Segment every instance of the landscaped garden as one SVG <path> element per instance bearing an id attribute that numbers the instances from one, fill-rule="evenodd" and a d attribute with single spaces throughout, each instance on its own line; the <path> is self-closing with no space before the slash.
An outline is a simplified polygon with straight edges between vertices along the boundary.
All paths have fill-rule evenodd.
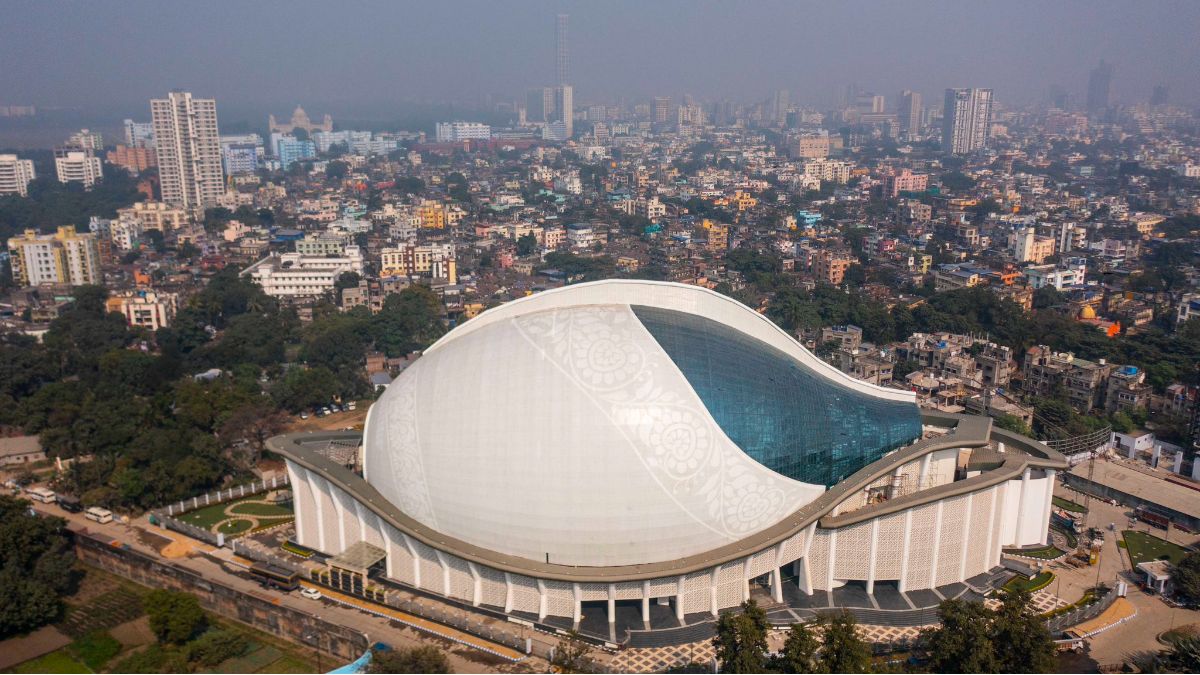
<path id="1" fill-rule="evenodd" d="M 205 530 L 230 536 L 235 536 L 285 523 L 293 519 L 295 515 L 291 509 L 267 500 L 265 493 L 231 501 L 202 507 L 176 516 L 181 521 Z"/>
<path id="2" fill-rule="evenodd" d="M 1050 585 L 1054 578 L 1054 574 L 1048 571 L 1044 571 L 1028 579 L 1018 576 L 1011 579 L 1004 584 L 1004 588 L 1010 590 L 1019 590 L 1023 589 L 1032 593 L 1032 592 L 1043 589 Z"/>
<path id="3" fill-rule="evenodd" d="M 1141 563 L 1157 560 L 1167 560 L 1173 564 L 1178 564 L 1188 551 L 1181 546 L 1147 533 L 1131 530 L 1123 530 L 1122 535 L 1132 568 Z"/>
<path id="4" fill-rule="evenodd" d="M 1066 552 L 1053 545 L 1047 545 L 1042 547 L 1030 548 L 1025 548 L 1003 549 L 1004 554 L 1042 560 L 1053 560 L 1065 555 Z"/>

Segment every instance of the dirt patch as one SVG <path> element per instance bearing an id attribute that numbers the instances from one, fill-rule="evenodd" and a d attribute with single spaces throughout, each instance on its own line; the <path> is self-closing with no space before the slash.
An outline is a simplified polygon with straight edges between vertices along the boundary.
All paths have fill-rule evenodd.
<path id="1" fill-rule="evenodd" d="M 136 533 L 138 542 L 156 550 L 160 550 L 168 545 L 172 543 L 173 539 L 159 535 L 139 527 L 134 529 Z"/>
<path id="2" fill-rule="evenodd" d="M 13 638 L 0 642 L 0 669 L 7 669 L 19 664 L 39 657 L 64 647 L 72 641 L 66 634 L 54 627 L 44 627 L 25 636 Z"/>
<path id="3" fill-rule="evenodd" d="M 148 624 L 148 618 L 143 616 L 137 619 L 119 625 L 109 630 L 110 634 L 127 648 L 154 642 L 156 638 Z"/>

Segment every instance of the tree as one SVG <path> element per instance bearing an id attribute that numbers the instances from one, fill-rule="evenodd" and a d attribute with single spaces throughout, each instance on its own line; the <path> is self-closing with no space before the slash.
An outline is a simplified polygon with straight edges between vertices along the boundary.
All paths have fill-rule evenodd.
<path id="1" fill-rule="evenodd" d="M 858 634 L 856 622 L 853 615 L 848 612 L 843 611 L 822 617 L 821 622 L 824 628 L 821 642 L 820 659 L 823 672 L 834 673 L 866 673 L 871 667 L 871 651 Z"/>
<path id="2" fill-rule="evenodd" d="M 188 593 L 160 589 L 156 589 L 143 598 L 143 608 L 148 617 L 150 626 L 160 643 L 180 645 L 185 643 L 204 629 L 207 624 L 207 619 L 196 597 Z"/>
<path id="3" fill-rule="evenodd" d="M 245 637 L 237 632 L 226 630 L 214 630 L 205 633 L 187 645 L 187 660 L 206 668 L 211 668 L 229 659 L 240 656 L 245 653 L 249 645 Z"/>
<path id="4" fill-rule="evenodd" d="M 350 270 L 339 275 L 335 281 L 335 289 L 340 293 L 341 290 L 348 288 L 354 288 L 358 286 L 361 280 L 361 276 L 356 272 Z"/>
<path id="5" fill-rule="evenodd" d="M 996 427 L 1029 437 L 1033 437 L 1033 430 L 1020 418 L 1011 414 L 1005 413 L 994 418 L 994 423 Z"/>
<path id="6" fill-rule="evenodd" d="M 929 666 L 932 672 L 961 673 L 996 673 L 999 665 L 992 639 L 992 613 L 980 602 L 970 602 L 953 599 L 942 601 L 938 610 L 940 626 L 922 632 L 920 637 L 921 645 L 930 657 Z"/>
<path id="7" fill-rule="evenodd" d="M 1056 665 L 1056 648 L 1051 635 L 1043 620 L 1030 606 L 1030 592 L 1023 590 L 1004 590 L 1002 594 L 1002 604 L 995 614 L 991 637 L 992 645 L 997 648 L 996 658 L 1001 672 L 1010 673 L 1052 673 Z"/>
<path id="8" fill-rule="evenodd" d="M 65 521 L 58 518 L 29 515 L 28 502 L 3 494 L 0 498 L 0 639 L 40 627 L 56 619 L 61 613 L 61 597 L 73 587 L 77 577 L 72 570 L 75 556 L 64 532 Z"/>
<path id="9" fill-rule="evenodd" d="M 532 233 L 528 233 L 517 239 L 517 254 L 520 256 L 525 256 L 534 253 L 537 249 L 537 237 Z"/>
<path id="10" fill-rule="evenodd" d="M 773 670 L 789 673 L 815 673 L 821 671 L 822 665 L 818 652 L 821 642 L 807 624 L 797 623 L 791 625 L 781 653 L 776 657 Z"/>
<path id="11" fill-rule="evenodd" d="M 349 166 L 346 162 L 339 160 L 334 160 L 326 163 L 325 175 L 328 180 L 340 180 L 346 177 L 349 172 Z"/>
<path id="12" fill-rule="evenodd" d="M 1176 593 L 1185 600 L 1193 603 L 1200 602 L 1200 553 L 1190 552 L 1174 568 L 1171 577 Z"/>
<path id="13" fill-rule="evenodd" d="M 712 640 L 722 673 L 761 673 L 766 671 L 767 661 L 767 636 L 768 624 L 765 612 L 757 604 L 753 599 L 741 604 L 741 612 L 729 611 L 722 614 L 718 620 L 716 637 Z"/>
<path id="14" fill-rule="evenodd" d="M 591 672 L 593 666 L 588 658 L 593 648 L 575 631 L 571 630 L 565 639 L 560 639 L 554 650 L 549 664 L 558 672 L 569 673 L 578 673 Z"/>
<path id="15" fill-rule="evenodd" d="M 1153 669 L 1144 672 L 1183 673 L 1195 673 L 1200 672 L 1200 637 L 1192 635 L 1173 640 L 1171 645 L 1168 649 L 1160 651 L 1153 661 Z"/>
<path id="16" fill-rule="evenodd" d="M 431 344 L 446 331 L 441 317 L 442 307 L 436 295 L 425 285 L 413 285 L 387 297 L 380 312 L 372 318 L 370 331 L 376 346 L 392 357 L 403 356 L 417 349 L 423 349 Z"/>
<path id="17" fill-rule="evenodd" d="M 399 648 L 386 651 L 373 650 L 369 673 L 455 673 L 450 663 L 444 652 L 433 646 L 422 646 L 409 648 Z"/>

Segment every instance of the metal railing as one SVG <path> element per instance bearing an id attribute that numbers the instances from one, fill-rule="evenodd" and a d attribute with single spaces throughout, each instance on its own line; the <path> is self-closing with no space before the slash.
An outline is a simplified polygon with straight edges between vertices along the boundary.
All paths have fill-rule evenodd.
<path id="1" fill-rule="evenodd" d="M 161 508 L 154 511 L 156 515 L 162 514 L 173 517 L 183 513 L 208 506 L 222 503 L 249 496 L 288 485 L 289 481 L 287 474 L 275 474 L 269 479 L 260 480 L 245 484 L 179 501 Z"/>

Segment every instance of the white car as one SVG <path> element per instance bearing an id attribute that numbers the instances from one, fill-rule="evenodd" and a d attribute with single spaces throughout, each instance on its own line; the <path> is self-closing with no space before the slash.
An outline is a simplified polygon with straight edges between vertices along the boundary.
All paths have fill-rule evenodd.
<path id="1" fill-rule="evenodd" d="M 318 600 L 321 599 L 322 595 L 320 591 L 314 588 L 308 587 L 304 587 L 300 593 L 303 597 L 314 600 Z"/>

